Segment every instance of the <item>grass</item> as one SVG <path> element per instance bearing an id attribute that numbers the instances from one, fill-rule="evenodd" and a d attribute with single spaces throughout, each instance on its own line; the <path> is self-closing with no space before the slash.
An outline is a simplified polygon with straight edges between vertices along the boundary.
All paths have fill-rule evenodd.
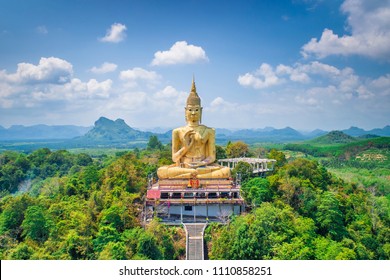
<path id="1" fill-rule="evenodd" d="M 390 137 L 381 137 L 379 138 L 359 140 L 347 143 L 327 143 L 329 144 L 310 142 L 305 142 L 293 144 L 287 144 L 283 150 L 289 160 L 301 157 L 316 160 L 323 164 L 329 171 L 347 182 L 354 183 L 374 191 L 376 195 L 390 196 Z"/>
<path id="2" fill-rule="evenodd" d="M 366 188 L 370 188 L 374 190 L 376 195 L 380 195 L 387 196 L 390 194 L 390 169 L 386 168 L 378 168 L 370 170 L 361 168 L 354 168 L 349 167 L 345 168 L 327 168 L 329 171 L 347 182 L 354 183 L 358 185 L 363 186 Z"/>

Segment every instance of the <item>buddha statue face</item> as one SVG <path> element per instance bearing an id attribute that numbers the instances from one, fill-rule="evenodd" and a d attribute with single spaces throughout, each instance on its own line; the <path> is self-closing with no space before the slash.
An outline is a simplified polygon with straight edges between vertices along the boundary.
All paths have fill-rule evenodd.
<path id="1" fill-rule="evenodd" d="M 197 125 L 200 123 L 201 119 L 202 107 L 198 105 L 187 105 L 185 109 L 185 115 L 187 123 L 191 125 Z"/>

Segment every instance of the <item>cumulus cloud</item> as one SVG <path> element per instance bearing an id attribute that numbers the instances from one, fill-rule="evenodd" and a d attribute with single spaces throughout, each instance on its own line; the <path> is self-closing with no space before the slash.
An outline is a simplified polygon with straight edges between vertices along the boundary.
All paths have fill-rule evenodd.
<path id="1" fill-rule="evenodd" d="M 99 67 L 93 67 L 89 70 L 93 73 L 98 74 L 103 74 L 111 72 L 113 72 L 117 69 L 117 65 L 113 63 L 105 62 Z"/>
<path id="2" fill-rule="evenodd" d="M 252 87 L 256 89 L 261 89 L 276 85 L 282 82 L 276 75 L 276 74 L 273 69 L 269 64 L 265 63 L 264 63 L 253 73 L 247 73 L 238 77 L 238 81 L 240 85 L 248 87 Z"/>
<path id="3" fill-rule="evenodd" d="M 0 108 L 6 108 L 10 109 L 21 108 L 29 108 L 40 107 L 53 108 L 53 102 L 57 104 L 62 103 L 63 106 L 69 102 L 81 103 L 85 100 L 90 100 L 105 99 L 109 97 L 111 92 L 113 82 L 110 79 L 100 82 L 95 79 L 91 79 L 85 82 L 73 77 L 73 66 L 65 60 L 53 57 L 41 58 L 37 65 L 26 63 L 18 63 L 16 73 L 9 74 L 4 70 L 0 70 Z"/>
<path id="4" fill-rule="evenodd" d="M 108 29 L 105 36 L 99 39 L 101 40 L 99 41 L 113 43 L 117 43 L 122 41 L 125 39 L 126 35 L 125 30 L 126 32 L 127 28 L 124 24 L 119 23 L 115 23 L 111 25 L 110 29 Z"/>
<path id="5" fill-rule="evenodd" d="M 165 110 L 170 114 L 179 116 L 179 112 L 182 112 L 185 105 L 188 94 L 187 92 L 177 90 L 172 86 L 167 86 L 161 90 L 156 92 L 151 98 L 151 102 L 156 109 L 158 108 L 158 111 Z"/>
<path id="6" fill-rule="evenodd" d="M 237 110 L 239 106 L 239 104 L 234 103 L 226 101 L 221 97 L 216 97 L 210 104 L 210 106 L 206 108 L 206 111 L 217 112 L 224 112 L 228 111 L 230 112 L 234 110 Z"/>
<path id="7" fill-rule="evenodd" d="M 157 83 L 161 78 L 161 76 L 154 71 L 149 71 L 142 68 L 136 67 L 135 68 L 123 71 L 120 72 L 120 79 L 126 82 L 128 86 L 137 86 L 139 81 L 143 81 L 149 84 L 150 85 Z"/>
<path id="8" fill-rule="evenodd" d="M 154 54 L 154 58 L 150 65 L 157 66 L 163 65 L 184 64 L 190 64 L 204 61 L 208 62 L 208 58 L 205 52 L 202 47 L 197 46 L 193 45 L 189 45 L 186 41 L 177 41 L 168 51 L 158 51 Z"/>
<path id="9" fill-rule="evenodd" d="M 390 75 L 385 75 L 373 80 L 368 78 L 361 77 L 355 73 L 351 67 L 339 68 L 323 63 L 316 61 L 304 64 L 298 63 L 291 65 L 287 65 L 281 64 L 275 67 L 264 63 L 253 74 L 249 73 L 239 76 L 238 81 L 242 86 L 250 87 L 265 92 L 263 89 L 267 88 L 268 93 L 271 87 L 279 84 L 283 82 L 284 88 L 278 88 L 278 92 L 272 94 L 282 102 L 289 100 L 295 104 L 308 106 L 314 108 L 326 110 L 326 106 L 346 104 L 353 102 L 370 102 L 371 104 L 375 102 L 383 103 L 389 103 L 390 87 Z M 216 99 L 214 105 L 222 103 L 223 99 Z"/>
<path id="10" fill-rule="evenodd" d="M 55 84 L 59 83 L 61 84 L 69 81 L 73 73 L 73 67 L 70 63 L 65 60 L 59 58 L 53 57 L 46 58 L 42 57 L 37 65 L 32 64 L 23 62 L 18 64 L 16 73 L 8 74 L 4 71 L 0 74 L 0 79 L 4 79 L 10 82 L 19 83 L 51 83 Z"/>
<path id="11" fill-rule="evenodd" d="M 306 44 L 302 48 L 301 54 L 305 57 L 313 55 L 319 58 L 323 58 L 332 55 L 361 55 L 380 59 L 384 59 L 390 62 L 390 0 L 379 1 L 363 0 L 345 0 L 341 7 L 341 11 L 348 15 L 347 22 L 351 34 L 337 35 L 331 29 L 325 28 L 320 39 L 313 38 Z"/>

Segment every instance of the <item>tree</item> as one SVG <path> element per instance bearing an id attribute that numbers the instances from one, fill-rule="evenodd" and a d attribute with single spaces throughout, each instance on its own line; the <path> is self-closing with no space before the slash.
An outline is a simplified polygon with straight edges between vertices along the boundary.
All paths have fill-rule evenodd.
<path id="1" fill-rule="evenodd" d="M 161 143 L 156 135 L 151 135 L 149 138 L 148 145 L 147 143 L 147 148 L 148 150 L 152 150 L 156 149 L 161 150 L 163 147 L 162 143 Z"/>
<path id="2" fill-rule="evenodd" d="M 128 259 L 127 254 L 126 247 L 124 243 L 122 242 L 109 242 L 104 248 L 102 252 L 99 255 L 98 259 L 101 260 L 124 260 Z"/>
<path id="3" fill-rule="evenodd" d="M 313 252 L 310 245 L 315 236 L 315 228 L 314 223 L 311 219 L 300 217 L 290 206 L 280 203 L 273 203 L 265 202 L 255 209 L 250 214 L 235 218 L 228 226 L 224 227 L 217 233 L 213 234 L 212 238 L 211 259 L 238 259 L 245 260 L 249 259 L 253 260 L 258 259 L 282 259 L 286 258 L 307 259 L 313 258 Z"/>
<path id="4" fill-rule="evenodd" d="M 81 154 L 77 154 L 75 160 L 75 164 L 82 166 L 87 166 L 93 163 L 91 156 L 88 156 L 90 155 L 83 153 L 79 153 Z"/>
<path id="5" fill-rule="evenodd" d="M 318 210 L 316 214 L 316 218 L 319 228 L 321 234 L 324 235 L 328 234 L 336 240 L 341 240 L 345 234 L 345 229 L 343 224 L 344 220 L 342 211 L 340 209 L 340 204 L 334 193 L 327 191 L 322 194 L 319 198 Z"/>
<path id="6" fill-rule="evenodd" d="M 244 182 L 250 179 L 253 175 L 253 169 L 251 165 L 249 163 L 240 161 L 242 162 L 238 162 L 234 169 L 233 168 L 232 173 L 233 177 L 237 178 L 237 174 L 240 174 L 242 182 Z"/>
<path id="7" fill-rule="evenodd" d="M 287 160 L 284 153 L 275 149 L 271 149 L 271 150 L 268 155 L 268 158 L 271 159 L 275 159 L 276 161 L 276 166 L 275 164 L 276 169 L 277 169 L 281 167 L 287 163 Z"/>
<path id="8" fill-rule="evenodd" d="M 125 211 L 125 207 L 120 207 L 116 205 L 114 205 L 107 209 L 104 209 L 101 214 L 102 216 L 100 222 L 101 225 L 108 225 L 113 227 L 118 231 L 120 232 L 124 230 L 124 223 L 121 216 L 122 216 Z"/>
<path id="9" fill-rule="evenodd" d="M 226 149 L 226 153 L 229 158 L 233 158 L 244 157 L 249 155 L 249 148 L 247 144 L 242 141 L 238 141 L 234 143 L 229 142 Z"/>
<path id="10" fill-rule="evenodd" d="M 89 255 L 92 251 L 92 247 L 91 238 L 89 237 L 81 236 L 74 230 L 70 230 L 66 237 L 65 244 L 66 251 L 69 255 L 72 260 L 87 259 L 88 259 Z"/>
<path id="11" fill-rule="evenodd" d="M 33 254 L 34 253 L 34 249 L 25 243 L 20 243 L 20 244 L 10 251 L 9 258 L 9 259 L 18 260 L 29 260 Z"/>
<path id="12" fill-rule="evenodd" d="M 139 237 L 137 247 L 137 252 L 139 255 L 147 257 L 148 259 L 157 260 L 162 258 L 162 256 L 157 244 L 155 237 L 151 234 L 147 232 L 143 232 Z"/>
<path id="13" fill-rule="evenodd" d="M 5 204 L 2 212 L 0 215 L 0 233 L 4 234 L 4 233 L 8 232 L 12 237 L 19 239 L 21 232 L 21 227 L 22 223 L 25 218 L 25 212 L 27 208 L 33 204 L 33 200 L 27 193 L 22 195 L 18 196 L 9 199 Z"/>
<path id="14" fill-rule="evenodd" d="M 116 229 L 111 225 L 107 225 L 109 226 L 101 226 L 98 233 L 96 237 L 93 241 L 93 244 L 95 252 L 101 252 L 109 242 L 116 242 L 120 241 L 120 235 Z"/>
<path id="15" fill-rule="evenodd" d="M 216 145 L 216 160 L 223 159 L 225 159 L 227 156 L 225 149 L 222 146 Z"/>
<path id="16" fill-rule="evenodd" d="M 90 188 L 92 184 L 96 184 L 99 180 L 100 178 L 97 166 L 93 165 L 90 165 L 86 167 L 83 173 L 83 177 L 85 185 L 88 188 Z"/>
<path id="17" fill-rule="evenodd" d="M 50 231 L 51 224 L 44 209 L 40 206 L 31 206 L 26 209 L 25 219 L 23 220 L 22 227 L 23 230 L 22 235 L 35 241 L 42 243 L 48 239 Z"/>
<path id="18" fill-rule="evenodd" d="M 244 198 L 247 202 L 249 204 L 253 206 L 258 206 L 263 202 L 267 201 L 271 201 L 272 197 L 272 191 L 270 188 L 270 184 L 268 180 L 264 178 L 262 178 L 256 177 L 258 178 L 253 178 L 249 180 L 242 184 L 241 190 L 242 190 Z"/>

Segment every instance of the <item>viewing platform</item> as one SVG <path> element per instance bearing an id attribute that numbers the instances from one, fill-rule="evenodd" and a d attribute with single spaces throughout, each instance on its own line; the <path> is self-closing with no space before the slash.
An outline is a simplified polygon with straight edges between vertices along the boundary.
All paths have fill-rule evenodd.
<path id="1" fill-rule="evenodd" d="M 229 167 L 230 169 L 234 169 L 239 162 L 245 162 L 251 165 L 253 169 L 253 173 L 256 174 L 265 174 L 266 172 L 273 171 L 276 161 L 277 160 L 272 159 L 252 158 L 243 157 L 239 158 L 235 158 L 223 159 L 218 160 L 218 163 L 223 166 Z"/>

